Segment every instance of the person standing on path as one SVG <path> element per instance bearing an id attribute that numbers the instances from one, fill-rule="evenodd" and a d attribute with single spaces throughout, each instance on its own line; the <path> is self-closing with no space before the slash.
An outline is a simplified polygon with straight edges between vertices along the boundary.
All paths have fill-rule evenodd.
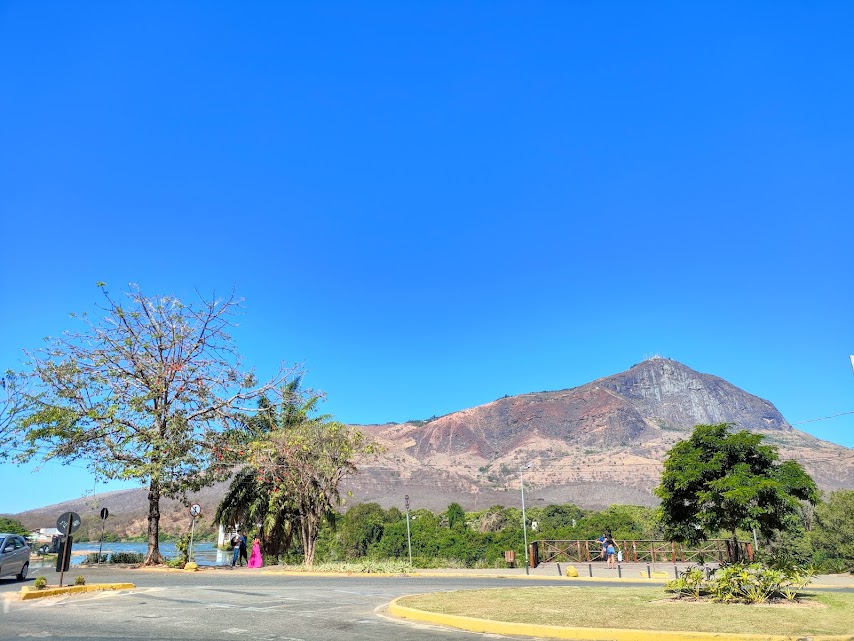
<path id="1" fill-rule="evenodd" d="M 607 566 L 609 568 L 616 568 L 616 547 L 615 543 L 612 538 L 608 538 L 606 542 Z"/>
<path id="2" fill-rule="evenodd" d="M 256 535 L 253 542 L 251 554 L 247 564 L 249 568 L 259 568 L 263 566 L 263 562 L 260 547 L 260 538 Z"/>
<path id="3" fill-rule="evenodd" d="M 239 562 L 242 567 L 244 559 L 248 565 L 247 546 L 247 538 L 245 532 L 240 532 L 239 551 Z"/>
<path id="4" fill-rule="evenodd" d="M 230 540 L 231 546 L 232 544 L 233 554 L 231 566 L 233 567 L 237 564 L 239 556 L 240 550 L 240 538 L 238 534 L 234 534 Z"/>

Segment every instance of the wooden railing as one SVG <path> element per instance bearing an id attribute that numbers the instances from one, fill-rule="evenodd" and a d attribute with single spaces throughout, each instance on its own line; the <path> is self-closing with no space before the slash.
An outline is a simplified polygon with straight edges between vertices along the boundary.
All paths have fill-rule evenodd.
<path id="1" fill-rule="evenodd" d="M 640 540 L 615 540 L 616 548 L 622 552 L 623 562 L 670 562 L 675 563 L 726 562 L 734 560 L 733 541 L 724 539 L 711 539 L 695 546 L 666 541 Z M 531 566 L 535 567 L 540 563 L 559 561 L 580 562 L 605 561 L 601 545 L 598 540 L 540 540 L 531 544 L 529 554 Z M 749 543 L 739 541 L 738 558 L 753 559 L 753 549 Z"/>

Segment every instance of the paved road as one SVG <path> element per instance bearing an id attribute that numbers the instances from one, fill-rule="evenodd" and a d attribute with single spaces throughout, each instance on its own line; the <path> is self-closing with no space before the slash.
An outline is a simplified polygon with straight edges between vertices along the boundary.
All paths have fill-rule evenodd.
<path id="1" fill-rule="evenodd" d="M 138 588 L 132 591 L 87 593 L 80 595 L 46 598 L 23 602 L 11 597 L 20 590 L 21 584 L 13 580 L 0 580 L 0 641 L 23 638 L 184 640 L 219 639 L 246 641 L 348 641 L 391 638 L 397 641 L 435 641 L 483 638 L 487 636 L 387 619 L 377 610 L 400 595 L 446 590 L 545 585 L 550 587 L 580 585 L 574 582 L 510 576 L 386 577 L 368 576 L 334 577 L 273 575 L 246 569 L 220 569 L 197 572 L 101 569 L 94 568 L 69 572 L 65 577 L 71 581 L 80 572 L 89 583 L 112 582 L 134 582 Z M 597 589 L 607 589 L 620 583 L 596 583 Z M 54 584 L 59 575 L 42 572 Z"/>
<path id="2" fill-rule="evenodd" d="M 263 574 L 246 570 L 214 570 L 196 573 L 98 570 L 81 571 L 90 582 L 132 581 L 138 588 L 132 591 L 90 593 L 65 597 L 55 597 L 23 602 L 5 597 L 19 590 L 21 584 L 8 580 L 0 581 L 3 610 L 0 620 L 0 637 L 3 641 L 20 638 L 193 640 L 200 639 L 311 641 L 347 641 L 391 638 L 397 641 L 430 641 L 482 637 L 463 632 L 393 620 L 380 616 L 375 610 L 400 595 L 452 589 L 517 585 L 555 585 L 554 582 L 492 578 L 455 578 L 299 577 Z"/>

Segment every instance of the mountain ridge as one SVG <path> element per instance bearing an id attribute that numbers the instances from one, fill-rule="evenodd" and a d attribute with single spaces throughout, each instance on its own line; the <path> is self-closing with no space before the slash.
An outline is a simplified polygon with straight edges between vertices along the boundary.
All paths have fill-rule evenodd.
<path id="1" fill-rule="evenodd" d="M 620 372 L 572 388 L 508 396 L 428 420 L 355 426 L 385 449 L 379 457 L 359 461 L 360 474 L 346 480 L 343 489 L 351 494 L 350 502 L 378 501 L 382 506 L 403 506 L 404 495 L 409 495 L 413 506 L 439 510 L 456 501 L 469 511 L 495 505 L 520 505 L 520 467 L 530 466 L 524 473 L 526 497 L 530 504 L 573 503 L 586 508 L 602 508 L 614 503 L 656 505 L 652 490 L 657 484 L 664 455 L 675 443 L 689 436 L 696 423 L 726 423 L 761 434 L 779 449 L 781 459 L 797 459 L 825 490 L 854 487 L 854 449 L 824 441 L 793 428 L 771 402 L 753 395 L 717 376 L 700 373 L 674 360 L 655 356 Z M 145 522 L 145 488 L 128 491 L 123 526 L 128 533 Z M 166 525 L 178 527 L 186 521 L 185 507 L 178 502 L 168 502 L 162 510 Z M 205 512 L 212 515 L 225 485 L 204 489 L 194 500 L 207 503 Z M 51 506 L 18 514 L 28 527 L 36 527 L 28 519 L 46 519 Z"/>

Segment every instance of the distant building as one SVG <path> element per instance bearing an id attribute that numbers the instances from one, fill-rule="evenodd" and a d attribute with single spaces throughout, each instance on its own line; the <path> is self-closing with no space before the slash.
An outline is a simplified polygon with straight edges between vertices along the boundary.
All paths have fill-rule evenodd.
<path id="1" fill-rule="evenodd" d="M 37 543 L 50 543 L 55 536 L 60 536 L 61 534 L 57 528 L 40 528 L 31 532 L 30 538 Z"/>

